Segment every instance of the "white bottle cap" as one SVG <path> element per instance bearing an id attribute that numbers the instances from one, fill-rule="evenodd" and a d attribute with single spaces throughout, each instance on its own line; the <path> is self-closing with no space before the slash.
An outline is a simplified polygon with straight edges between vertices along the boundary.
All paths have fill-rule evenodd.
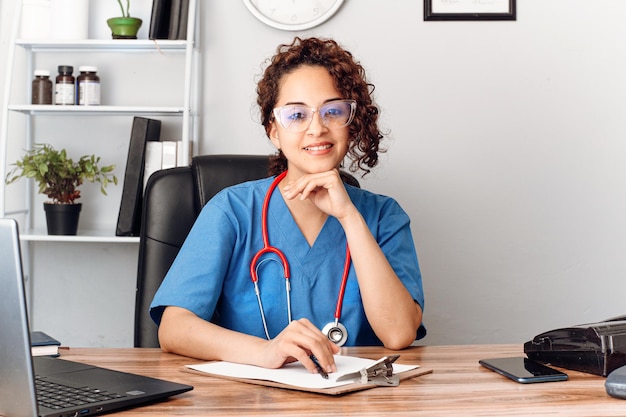
<path id="1" fill-rule="evenodd" d="M 98 71 L 97 67 L 93 66 L 79 66 L 79 69 L 78 67 L 79 72 L 96 72 Z"/>
<path id="2" fill-rule="evenodd" d="M 41 70 L 39 69 L 34 71 L 34 76 L 44 76 L 49 77 L 50 75 L 50 71 L 46 70 Z"/>

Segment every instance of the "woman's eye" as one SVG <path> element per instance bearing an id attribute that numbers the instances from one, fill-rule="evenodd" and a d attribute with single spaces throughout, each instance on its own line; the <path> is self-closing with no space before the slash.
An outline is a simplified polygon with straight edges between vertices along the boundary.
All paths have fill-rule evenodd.
<path id="1" fill-rule="evenodd" d="M 307 116 L 306 117 L 306 113 L 302 111 L 301 111 L 296 110 L 292 111 L 289 117 L 290 120 L 295 121 L 305 120 Z"/>
<path id="2" fill-rule="evenodd" d="M 343 111 L 339 108 L 332 107 L 332 108 L 325 109 L 324 114 L 323 112 L 323 117 L 330 117 L 332 118 L 337 117 L 342 115 Z"/>

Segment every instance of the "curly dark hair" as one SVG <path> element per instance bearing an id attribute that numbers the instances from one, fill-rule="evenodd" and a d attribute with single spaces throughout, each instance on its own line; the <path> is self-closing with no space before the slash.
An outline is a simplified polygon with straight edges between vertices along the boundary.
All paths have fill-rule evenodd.
<path id="1" fill-rule="evenodd" d="M 355 99 L 357 104 L 354 120 L 349 126 L 351 141 L 347 152 L 352 162 L 348 168 L 353 173 L 361 169 L 364 177 L 378 162 L 378 153 L 384 151 L 379 148 L 379 143 L 383 136 L 379 130 L 377 123 L 379 111 L 371 96 L 376 86 L 367 82 L 364 68 L 353 57 L 351 53 L 343 49 L 336 41 L 328 39 L 310 38 L 302 39 L 296 36 L 291 44 L 282 44 L 277 49 L 277 53 L 269 60 L 269 64 L 257 85 L 257 100 L 261 113 L 261 121 L 269 138 L 273 116 L 273 111 L 278 99 L 280 82 L 283 77 L 302 66 L 320 66 L 326 68 L 334 80 L 335 86 L 344 99 Z M 287 161 L 282 151 L 278 151 L 270 160 L 270 175 L 277 175 L 287 169 Z"/>

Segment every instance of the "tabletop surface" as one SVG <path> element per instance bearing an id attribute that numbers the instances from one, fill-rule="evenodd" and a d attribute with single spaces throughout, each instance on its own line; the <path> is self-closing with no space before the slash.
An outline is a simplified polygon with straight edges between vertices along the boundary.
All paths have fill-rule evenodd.
<path id="1" fill-rule="evenodd" d="M 529 384 L 519 384 L 481 366 L 478 361 L 485 358 L 513 356 L 523 356 L 522 345 L 460 345 L 413 347 L 397 352 L 378 347 L 360 347 L 342 348 L 341 354 L 377 359 L 385 355 L 399 353 L 398 363 L 417 364 L 434 372 L 401 382 L 398 387 L 384 387 L 334 396 L 247 384 L 183 371 L 184 365 L 203 362 L 195 359 L 164 353 L 157 349 L 112 348 L 80 348 L 60 349 L 62 358 L 193 385 L 194 390 L 163 401 L 108 415 L 139 416 L 200 415 L 204 416 L 301 415 L 316 416 L 345 415 L 478 416 L 622 416 L 626 416 L 626 401 L 610 397 L 606 394 L 603 377 L 564 369 L 569 376 L 569 381 Z"/>

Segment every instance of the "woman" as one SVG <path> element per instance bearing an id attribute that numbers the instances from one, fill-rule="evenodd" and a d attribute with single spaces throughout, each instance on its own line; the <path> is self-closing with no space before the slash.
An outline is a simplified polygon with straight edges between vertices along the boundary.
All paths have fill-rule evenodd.
<path id="1" fill-rule="evenodd" d="M 367 83 L 363 68 L 333 40 L 295 38 L 292 44 L 280 46 L 266 69 L 257 89 L 262 121 L 269 139 L 279 151 L 269 164 L 272 177 L 230 187 L 214 197 L 202 211 L 152 303 L 151 314 L 159 326 L 159 340 L 163 350 L 208 360 L 223 360 L 274 368 L 298 360 L 312 372 L 317 372 L 313 354 L 326 372 L 336 371 L 333 357 L 339 350 L 339 345 L 383 345 L 392 349 L 403 349 L 425 334 L 422 322 L 423 293 L 420 273 L 407 215 L 394 200 L 343 184 L 338 170 L 347 156 L 351 161 L 350 169 L 368 171 L 377 164 L 380 135 L 377 125 L 378 111 L 370 96 L 373 86 Z M 283 251 L 267 250 L 254 258 L 258 251 L 268 245 Z M 263 229 L 267 226 L 267 239 L 264 244 Z M 290 273 L 289 280 L 284 279 L 287 265 Z M 269 200 L 266 211 L 263 207 L 266 196 Z"/>

